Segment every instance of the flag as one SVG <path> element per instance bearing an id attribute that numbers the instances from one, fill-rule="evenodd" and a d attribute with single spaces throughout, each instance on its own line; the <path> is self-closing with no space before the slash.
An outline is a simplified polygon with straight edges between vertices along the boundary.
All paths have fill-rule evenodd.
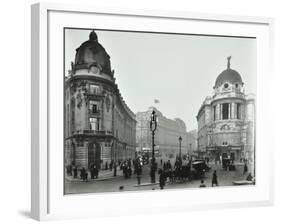
<path id="1" fill-rule="evenodd" d="M 161 102 L 157 99 L 154 99 L 154 103 L 157 104 Z"/>

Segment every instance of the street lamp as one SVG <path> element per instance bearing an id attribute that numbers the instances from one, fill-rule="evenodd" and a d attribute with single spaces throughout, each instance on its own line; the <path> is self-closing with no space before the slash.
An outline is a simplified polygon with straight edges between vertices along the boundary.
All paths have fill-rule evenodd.
<path id="1" fill-rule="evenodd" d="M 180 136 L 178 140 L 179 140 L 179 161 L 181 164 L 181 147 L 182 137 Z"/>
<path id="2" fill-rule="evenodd" d="M 151 183 L 155 183 L 155 174 L 157 167 L 156 169 L 155 157 L 154 146 L 155 148 L 154 140 L 155 132 L 157 128 L 157 117 L 155 112 L 153 109 L 151 116 L 150 125 L 150 129 L 152 133 L 152 156 L 151 169 L 150 173 L 151 179 Z"/>

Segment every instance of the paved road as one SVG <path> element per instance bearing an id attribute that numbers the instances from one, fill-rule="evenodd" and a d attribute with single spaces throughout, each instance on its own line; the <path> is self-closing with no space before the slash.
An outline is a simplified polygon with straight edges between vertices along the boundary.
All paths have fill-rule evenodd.
<path id="1" fill-rule="evenodd" d="M 137 179 L 136 175 L 132 175 L 132 177 L 128 179 L 123 178 L 125 177 L 119 176 L 114 178 L 101 181 L 83 182 L 72 182 L 66 181 L 65 188 L 65 193 L 92 193 L 111 192 L 128 191 L 151 190 L 156 190 L 160 189 L 158 184 L 155 185 L 137 186 Z M 206 173 L 204 181 L 207 187 L 211 187 L 212 174 L 215 169 L 217 172 L 219 186 L 233 186 L 232 183 L 233 181 L 242 180 L 246 179 L 247 174 L 243 175 L 243 165 L 236 165 L 236 171 L 225 171 L 218 165 L 212 164 L 210 171 Z M 164 189 L 192 188 L 198 188 L 200 184 L 200 180 L 194 180 L 190 182 L 188 181 L 180 183 L 174 183 L 170 184 L 168 182 Z M 149 171 L 150 169 L 148 165 L 143 167 L 143 174 L 141 178 L 141 183 L 150 183 Z M 123 190 L 119 190 L 120 186 L 123 186 Z M 251 172 L 252 168 L 250 165 L 249 172 Z M 156 179 L 158 182 L 158 175 L 156 175 Z"/>

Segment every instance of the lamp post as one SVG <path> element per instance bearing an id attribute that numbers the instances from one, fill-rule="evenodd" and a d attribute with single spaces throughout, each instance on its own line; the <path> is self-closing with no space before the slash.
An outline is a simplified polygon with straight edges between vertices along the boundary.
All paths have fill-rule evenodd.
<path id="1" fill-rule="evenodd" d="M 152 133 L 152 152 L 151 169 L 150 173 L 151 179 L 151 183 L 155 183 L 155 174 L 157 167 L 156 168 L 155 155 L 154 149 L 155 145 L 154 142 L 155 132 L 157 128 L 157 117 L 155 112 L 153 109 L 151 116 L 150 125 L 150 129 Z"/>
<path id="2" fill-rule="evenodd" d="M 182 137 L 180 136 L 178 140 L 179 140 L 179 160 L 180 164 L 182 160 L 181 157 L 182 159 L 181 154 L 181 147 Z"/>

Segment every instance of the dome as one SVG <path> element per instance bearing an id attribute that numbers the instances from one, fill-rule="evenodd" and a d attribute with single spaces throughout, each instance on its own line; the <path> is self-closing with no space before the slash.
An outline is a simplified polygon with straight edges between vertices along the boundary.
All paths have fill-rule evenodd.
<path id="1" fill-rule="evenodd" d="M 103 47 L 98 41 L 98 39 L 97 35 L 94 30 L 92 31 L 89 36 L 89 40 L 82 43 L 80 47 L 76 49 L 76 53 L 74 66 L 74 70 L 83 69 L 89 69 L 92 65 L 100 67 L 102 72 L 108 74 L 108 75 L 112 75 L 110 60 L 110 56 L 108 55 L 106 51 Z"/>
<path id="2" fill-rule="evenodd" d="M 228 59 L 227 69 L 222 72 L 217 78 L 215 84 L 215 88 L 219 87 L 221 85 L 226 82 L 235 84 L 236 83 L 243 84 L 241 76 L 238 72 L 230 68 L 230 61 L 231 57 L 226 58 Z"/>

